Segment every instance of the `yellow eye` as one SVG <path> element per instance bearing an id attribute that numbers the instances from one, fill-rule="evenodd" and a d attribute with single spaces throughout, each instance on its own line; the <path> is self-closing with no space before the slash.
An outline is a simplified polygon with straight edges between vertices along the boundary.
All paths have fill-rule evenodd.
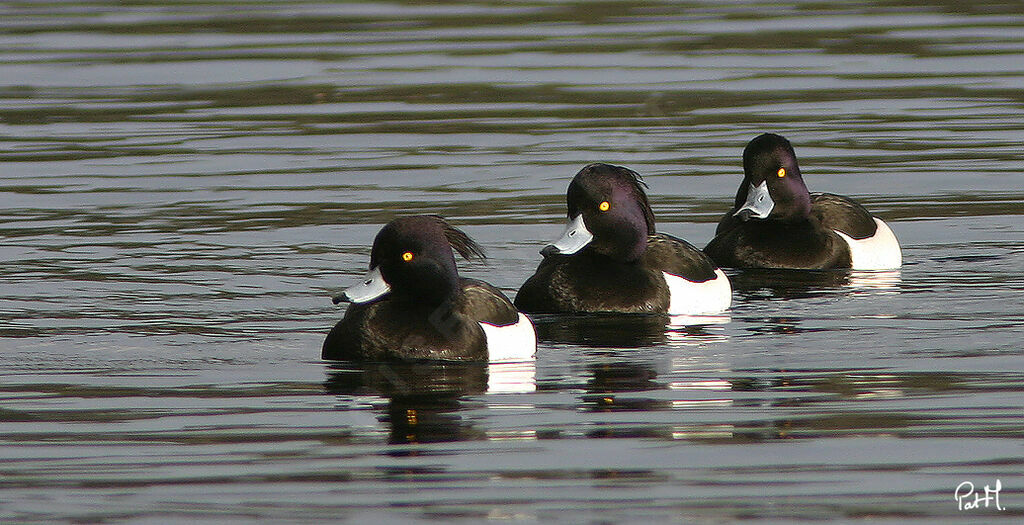
<path id="1" fill-rule="evenodd" d="M 610 203 L 608 201 L 604 201 L 599 204 L 599 207 L 598 207 L 600 211 L 608 211 L 610 207 Z"/>
<path id="2" fill-rule="evenodd" d="M 786 172 L 785 168 L 780 167 L 777 172 L 777 176 L 781 178 L 786 176 Z"/>
<path id="3" fill-rule="evenodd" d="M 413 253 L 411 252 L 406 252 L 402 254 L 402 259 L 407 262 L 411 261 L 414 257 Z"/>

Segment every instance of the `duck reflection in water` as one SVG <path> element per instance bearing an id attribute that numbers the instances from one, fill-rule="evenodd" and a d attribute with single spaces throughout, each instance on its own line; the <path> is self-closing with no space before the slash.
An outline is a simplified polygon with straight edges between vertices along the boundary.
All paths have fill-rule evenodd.
<path id="1" fill-rule="evenodd" d="M 730 273 L 734 291 L 744 300 L 759 299 L 796 299 L 822 297 L 831 295 L 852 293 L 857 294 L 877 294 L 898 293 L 901 282 L 900 270 L 870 270 L 866 271 L 838 269 L 832 270 L 755 269 L 744 269 Z"/>
<path id="2" fill-rule="evenodd" d="M 485 432 L 475 428 L 458 414 L 463 407 L 462 397 L 488 393 L 529 392 L 536 389 L 534 362 L 493 364 L 461 362 L 411 361 L 407 362 L 370 363 L 348 362 L 333 364 L 324 385 L 327 392 L 341 396 L 376 395 L 388 399 L 387 407 L 378 418 L 390 428 L 389 442 L 395 444 L 441 442 L 486 439 Z"/>
<path id="3" fill-rule="evenodd" d="M 658 373 L 652 363 L 618 361 L 592 364 L 587 366 L 590 377 L 586 384 L 586 393 L 580 398 L 582 411 L 594 413 L 633 412 L 658 412 L 672 409 L 672 401 L 654 392 L 667 389 L 667 384 L 657 380 Z M 587 432 L 587 438 L 648 438 L 663 439 L 672 434 L 671 430 L 663 426 L 620 424 L 611 423 L 597 426 Z"/>
<path id="4" fill-rule="evenodd" d="M 680 315 L 595 313 L 591 314 L 557 314 L 535 315 L 534 320 L 539 340 L 601 348 L 639 348 L 663 345 L 674 346 L 695 346 L 724 340 L 720 325 L 728 323 L 730 319 L 729 315 L 705 316 L 690 316 Z"/>
<path id="5" fill-rule="evenodd" d="M 422 363 L 352 363 L 350 367 L 331 370 L 324 386 L 328 392 L 337 395 L 378 395 L 388 399 L 387 407 L 378 418 L 390 428 L 390 443 L 442 442 L 480 439 L 482 432 L 475 429 L 458 415 L 461 396 L 485 393 L 487 385 L 487 366 L 479 363 L 449 363 L 426 362 Z"/>

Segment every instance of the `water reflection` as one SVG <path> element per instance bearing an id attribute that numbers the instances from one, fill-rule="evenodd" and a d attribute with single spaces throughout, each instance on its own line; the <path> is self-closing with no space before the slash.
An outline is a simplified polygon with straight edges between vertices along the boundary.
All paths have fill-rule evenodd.
<path id="1" fill-rule="evenodd" d="M 624 360 L 586 366 L 585 392 L 579 399 L 579 408 L 596 426 L 586 436 L 605 438 L 641 437 L 680 440 L 747 442 L 799 438 L 840 437 L 850 435 L 897 435 L 902 437 L 951 436 L 974 425 L 944 401 L 952 395 L 981 388 L 992 391 L 1012 388 L 1009 377 L 1019 374 L 953 374 L 945 372 L 899 372 L 861 369 L 775 370 L 696 369 L 673 359 L 672 369 L 660 374 L 656 365 Z M 1020 424 L 1003 419 L 1004 414 L 997 404 L 978 408 L 976 418 L 985 420 L 990 432 L 1010 432 Z M 625 419 L 622 415 L 635 412 L 645 414 Z"/>
<path id="2" fill-rule="evenodd" d="M 875 271 L 851 271 L 849 279 L 848 288 L 852 291 L 861 294 L 888 293 L 897 293 L 902 282 L 900 270 L 879 270 Z"/>
<path id="3" fill-rule="evenodd" d="M 487 385 L 487 366 L 479 363 L 457 363 L 418 362 L 414 363 L 373 363 L 342 365 L 334 365 L 328 374 L 324 389 L 335 395 L 378 395 L 388 399 L 387 405 L 379 419 L 388 425 L 390 432 L 389 443 L 440 442 L 478 439 L 482 434 L 458 415 L 461 396 L 486 392 Z"/>
<path id="4" fill-rule="evenodd" d="M 537 315 L 533 317 L 539 340 L 546 342 L 553 342 L 600 348 L 638 348 L 665 345 L 674 347 L 683 346 L 695 346 L 724 341 L 726 337 L 719 326 L 730 322 L 730 317 L 726 315 L 702 316 L 681 315 L 677 316 L 634 314 L 557 314 L 553 315 Z"/>
<path id="5" fill-rule="evenodd" d="M 762 324 L 757 324 L 751 323 L 745 330 L 751 333 L 757 334 L 774 335 L 793 335 L 816 332 L 826 331 L 826 328 L 816 327 L 807 327 L 803 326 L 805 320 L 794 317 L 786 317 L 774 316 L 763 320 Z"/>
<path id="6" fill-rule="evenodd" d="M 486 364 L 478 363 L 415 361 L 410 362 L 378 363 L 374 362 L 366 363 L 345 362 L 331 365 L 325 387 L 329 393 L 355 395 L 376 395 L 392 398 L 417 397 L 458 397 L 464 395 L 482 393 L 486 391 L 488 377 Z"/>
<path id="7" fill-rule="evenodd" d="M 387 399 L 387 405 L 378 419 L 389 427 L 389 443 L 420 443 L 474 440 L 489 437 L 485 432 L 474 427 L 459 414 L 463 407 L 462 397 L 480 394 L 523 393 L 536 390 L 536 367 L 533 361 L 494 364 L 476 363 L 423 361 L 419 362 L 374 363 L 333 363 L 324 386 L 327 392 L 338 396 L 379 396 Z"/>
<path id="8" fill-rule="evenodd" d="M 487 393 L 491 394 L 506 393 L 528 393 L 536 390 L 536 362 L 534 358 L 528 361 L 492 363 L 488 365 Z"/>
<path id="9" fill-rule="evenodd" d="M 729 273 L 734 292 L 743 300 L 780 298 L 789 299 L 798 299 L 820 297 L 843 292 L 870 293 L 892 293 L 897 292 L 901 283 L 901 274 L 899 270 L 870 271 L 831 270 L 752 269 L 745 269 Z"/>
<path id="10" fill-rule="evenodd" d="M 658 374 L 653 365 L 626 361 L 594 364 L 587 367 L 590 377 L 586 386 L 587 392 L 599 394 L 618 392 L 639 392 L 666 389 L 665 385 L 655 380 Z"/>
<path id="11" fill-rule="evenodd" d="M 859 435 L 913 437 L 955 436 L 978 423 L 964 420 L 961 412 L 947 406 L 943 400 L 954 394 L 975 389 L 982 383 L 989 389 L 1009 388 L 1005 374 L 893 373 L 882 370 L 740 370 L 708 371 L 697 376 L 671 377 L 675 370 L 661 380 L 654 366 L 622 361 L 587 367 L 586 393 L 580 397 L 579 410 L 588 414 L 595 427 L 585 434 L 592 438 L 646 438 L 744 443 L 798 438 L 811 439 Z M 984 420 L 989 432 L 1012 432 L 1021 425 L 1004 419 L 1004 412 L 996 405 L 978 407 L 977 420 Z M 626 418 L 624 413 L 646 413 Z"/>

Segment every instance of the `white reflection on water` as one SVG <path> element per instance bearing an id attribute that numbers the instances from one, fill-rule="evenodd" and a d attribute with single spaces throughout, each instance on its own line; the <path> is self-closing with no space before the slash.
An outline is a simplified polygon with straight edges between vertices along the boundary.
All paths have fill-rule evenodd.
<path id="1" fill-rule="evenodd" d="M 487 394 L 501 393 L 527 393 L 536 391 L 536 359 L 531 359 L 527 361 L 517 362 L 489 363 L 488 371 Z"/>
<path id="2" fill-rule="evenodd" d="M 725 325 L 731 322 L 731 316 L 724 315 L 671 315 L 666 326 L 665 339 L 666 346 L 675 348 L 684 347 L 702 347 L 728 341 L 728 336 L 724 334 L 724 328 L 716 325 Z"/>
<path id="3" fill-rule="evenodd" d="M 899 293 L 899 287 L 902 282 L 900 270 L 856 270 L 850 272 L 847 288 L 855 291 L 855 292 L 876 294 L 881 293 L 890 293 L 894 294 Z"/>

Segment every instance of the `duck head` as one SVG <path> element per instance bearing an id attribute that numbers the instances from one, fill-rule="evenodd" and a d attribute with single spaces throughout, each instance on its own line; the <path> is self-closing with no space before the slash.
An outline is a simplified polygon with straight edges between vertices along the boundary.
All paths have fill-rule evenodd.
<path id="1" fill-rule="evenodd" d="M 809 193 L 802 178 L 795 154 L 789 141 L 780 135 L 765 133 L 751 140 L 746 147 L 743 154 L 744 170 L 744 179 L 736 195 L 734 216 L 743 221 L 754 219 L 771 219 L 786 221 L 806 219 L 810 213 L 811 203 Z"/>
<path id="2" fill-rule="evenodd" d="M 375 238 L 371 252 L 370 270 L 361 282 L 347 289 L 334 299 L 334 303 L 345 302 L 362 303 L 371 301 L 388 294 L 399 297 L 415 299 L 426 304 L 439 304 L 459 292 L 459 278 L 453 254 L 453 249 L 465 258 L 484 257 L 482 249 L 463 232 L 453 227 L 440 217 L 433 215 L 422 215 L 395 219 L 386 225 Z"/>
<path id="3" fill-rule="evenodd" d="M 638 173 L 623 167 L 597 163 L 586 166 L 577 173 L 567 189 L 568 225 L 562 237 L 545 247 L 541 252 L 544 256 L 557 255 L 571 255 L 585 249 L 624 262 L 632 262 L 640 258 L 646 249 L 648 235 L 655 233 L 654 217 L 644 189 L 645 185 Z"/>

